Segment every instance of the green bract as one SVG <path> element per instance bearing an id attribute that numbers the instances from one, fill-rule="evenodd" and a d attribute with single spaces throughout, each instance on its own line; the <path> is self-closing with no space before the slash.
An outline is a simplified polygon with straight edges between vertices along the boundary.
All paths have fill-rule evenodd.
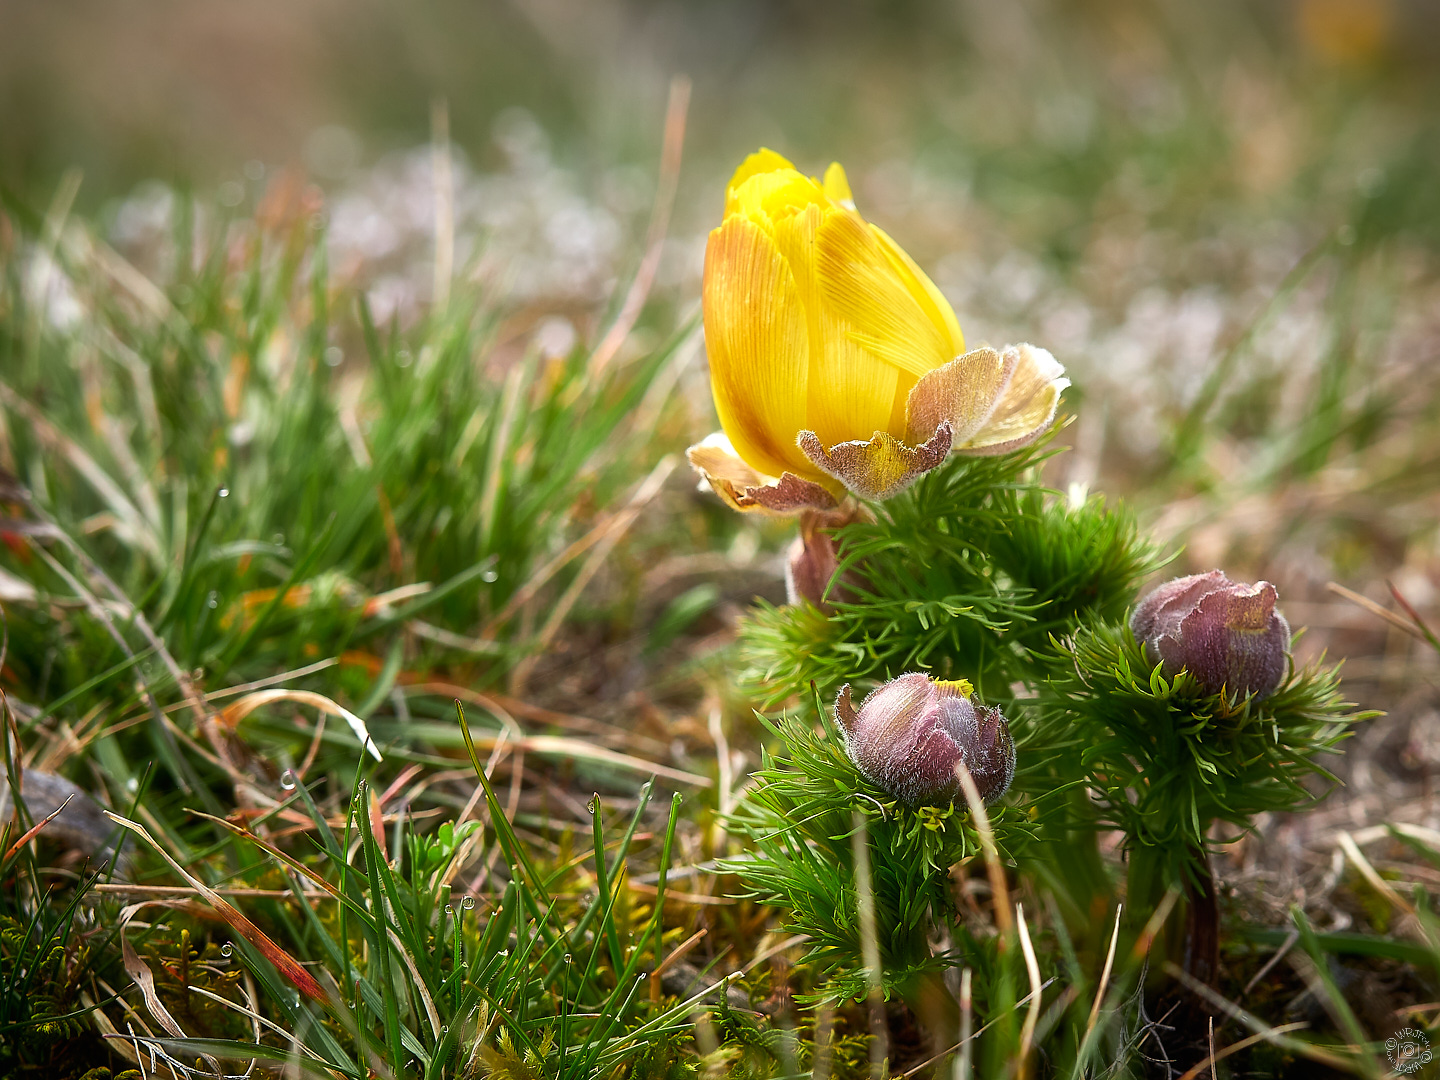
<path id="1" fill-rule="evenodd" d="M 1126 627 L 1103 624 L 1081 629 L 1056 649 L 1066 663 L 1042 697 L 1043 706 L 1060 722 L 1074 727 L 1082 745 L 1078 774 L 1099 798 L 1101 824 L 1123 829 L 1134 844 L 1204 846 L 1209 823 L 1218 819 L 1245 827 L 1256 813 L 1292 809 L 1315 797 L 1303 782 L 1311 775 L 1334 781 L 1321 759 L 1332 754 L 1356 717 L 1341 694 L 1336 669 L 1316 666 L 1300 670 L 1268 700 L 1207 693 L 1188 672 L 1167 680 L 1159 664 L 1151 665 Z"/>

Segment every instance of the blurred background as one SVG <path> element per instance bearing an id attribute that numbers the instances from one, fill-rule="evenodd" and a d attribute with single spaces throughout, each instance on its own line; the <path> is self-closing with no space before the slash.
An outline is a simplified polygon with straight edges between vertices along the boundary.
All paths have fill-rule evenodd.
<path id="1" fill-rule="evenodd" d="M 817 175 L 833 157 L 847 165 L 860 209 L 907 248 L 953 301 L 971 344 L 1030 340 L 1050 348 L 1071 372 L 1069 452 L 1046 474 L 1059 492 L 1124 495 L 1178 556 L 1175 573 L 1225 566 L 1233 575 L 1275 580 L 1292 623 L 1309 627 L 1298 654 L 1348 656 L 1347 683 L 1358 702 L 1391 710 L 1351 751 L 1367 771 L 1333 814 L 1371 819 L 1429 791 L 1440 764 L 1436 653 L 1325 588 L 1337 580 L 1389 607 L 1388 582 L 1432 618 L 1440 592 L 1440 182 L 1440 7 L 1429 0 L 893 0 L 437 0 L 408 4 L 363 0 L 0 1 L 0 186 L 39 216 L 78 210 L 116 251 L 157 282 L 171 279 L 176 216 L 191 197 L 212 223 L 323 208 L 332 278 L 365 294 L 378 321 L 414 326 L 434 299 L 435 133 L 449 127 L 457 271 L 482 282 L 509 320 L 498 337 L 556 356 L 594 344 L 611 302 L 635 273 L 654 202 L 667 93 L 675 75 L 692 79 L 684 162 L 654 290 L 627 352 L 641 354 L 697 310 L 705 235 L 719 220 L 724 182 L 744 155 L 765 144 Z M 677 448 L 713 425 L 700 352 L 691 367 Z M 30 279 L 54 326 L 79 315 L 60 275 Z M 1286 828 L 1324 830 L 1334 823 L 1319 813 Z M 745 549 L 774 552 L 778 532 Z"/>
<path id="2" fill-rule="evenodd" d="M 1081 375 L 1071 396 L 1102 399 L 1082 416 L 1073 480 L 1090 483 L 1099 469 L 1148 477 L 1169 431 L 1179 422 L 1193 460 L 1199 426 L 1220 416 L 1239 445 L 1283 431 L 1304 433 L 1265 461 L 1266 474 L 1330 459 L 1324 427 L 1372 437 L 1401 383 L 1425 374 L 1434 356 L 1433 248 L 1440 235 L 1440 7 L 1425 0 L 1095 0 L 820 2 L 805 0 L 444 0 L 412 5 L 321 0 L 53 4 L 0 0 L 0 184 L 40 212 L 59 192 L 99 220 L 109 240 L 146 270 L 146 246 L 167 233 L 177 191 L 236 214 L 309 186 L 328 208 L 332 263 L 339 278 L 367 289 L 379 319 L 425 304 L 432 284 L 433 182 L 428 151 L 435 101 L 445 103 L 455 155 L 457 266 L 491 268 L 510 299 L 567 315 L 583 340 L 587 314 L 629 273 L 650 212 L 667 87 L 677 73 L 694 80 L 684 167 L 655 297 L 683 309 L 696 303 L 705 232 L 717 222 L 725 178 L 746 152 L 767 144 L 817 175 L 833 157 L 848 165 L 862 211 L 899 238 L 953 300 L 972 343 L 1029 339 L 1046 345 Z M 562 347 L 572 331 L 552 321 L 546 332 Z M 1244 336 L 1244 355 L 1222 358 Z"/>
<path id="3" fill-rule="evenodd" d="M 849 167 L 863 211 L 901 239 L 953 300 L 972 341 L 1030 338 L 1092 371 L 1077 390 L 1145 390 L 1111 450 L 1150 460 L 1169 410 L 1190 408 L 1214 359 L 1242 332 L 1305 254 L 1330 239 L 1366 255 L 1387 242 L 1386 323 L 1406 327 L 1436 308 L 1420 286 L 1440 231 L 1440 8 L 1426 0 L 1034 0 L 1000 5 L 969 0 L 819 3 L 808 0 L 442 0 L 416 5 L 319 1 L 56 3 L 0 0 L 0 184 L 42 209 L 67 177 L 80 181 L 74 206 L 99 216 L 116 245 L 137 249 L 165 224 L 170 191 L 190 192 L 222 208 L 249 205 L 283 178 L 321 185 L 330 202 L 335 267 L 372 288 L 380 315 L 423 300 L 430 272 L 399 265 L 408 251 L 424 263 L 433 223 L 428 153 L 434 101 L 444 101 L 459 165 L 456 214 L 462 261 L 479 250 L 506 267 L 506 288 L 526 299 L 590 301 L 611 293 L 649 215 L 667 85 L 676 73 L 694 80 L 685 165 L 660 283 L 662 295 L 693 303 L 706 231 L 716 223 L 724 181 L 743 155 L 764 143 L 816 174 L 834 157 Z M 1298 356 L 1324 351 L 1325 272 L 1309 274 L 1246 359 L 1247 378 L 1283 382 Z M 1249 431 L 1272 421 L 1244 399 L 1228 401 Z M 1294 385 L 1279 395 L 1290 426 L 1310 398 Z M 1372 359 L 1383 347 L 1373 338 L 1356 345 Z M 1402 337 L 1410 364 L 1424 354 Z"/>

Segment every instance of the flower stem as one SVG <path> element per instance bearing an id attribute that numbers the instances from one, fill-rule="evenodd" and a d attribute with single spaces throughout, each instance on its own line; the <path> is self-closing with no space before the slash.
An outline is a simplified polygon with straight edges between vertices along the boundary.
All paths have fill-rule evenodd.
<path id="1" fill-rule="evenodd" d="M 1156 936 L 1150 951 L 1152 971 L 1157 972 L 1165 960 L 1171 960 L 1196 979 L 1212 985 L 1218 973 L 1219 914 L 1215 883 L 1208 855 L 1202 848 L 1191 844 L 1179 850 L 1148 845 L 1136 845 L 1129 851 L 1129 869 L 1127 877 L 1127 907 L 1132 925 L 1138 931 L 1150 918 L 1172 886 L 1180 890 L 1180 901 Z"/>

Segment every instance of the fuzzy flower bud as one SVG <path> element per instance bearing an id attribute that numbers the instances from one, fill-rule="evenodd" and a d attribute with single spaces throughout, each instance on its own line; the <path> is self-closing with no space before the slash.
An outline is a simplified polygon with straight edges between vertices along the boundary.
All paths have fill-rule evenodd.
<path id="1" fill-rule="evenodd" d="M 1014 775 L 1015 749 L 1005 720 L 998 708 L 977 708 L 972 702 L 969 682 L 934 681 L 922 673 L 906 673 L 874 689 L 855 711 L 848 684 L 841 689 L 833 711 L 845 734 L 846 752 L 864 777 L 910 805 L 943 803 L 954 800 L 961 790 L 956 768 L 962 761 L 969 770 L 983 799 L 988 803 L 1003 795 Z"/>
<path id="2" fill-rule="evenodd" d="M 1162 663 L 1165 674 L 1172 677 L 1187 668 L 1207 693 L 1228 692 L 1266 697 L 1273 693 L 1285 676 L 1290 635 L 1289 624 L 1275 608 L 1278 593 L 1271 583 L 1262 581 L 1254 585 L 1232 582 L 1220 570 L 1178 578 L 1159 586 L 1142 600 L 1131 617 L 1131 629 L 1152 663 Z"/>

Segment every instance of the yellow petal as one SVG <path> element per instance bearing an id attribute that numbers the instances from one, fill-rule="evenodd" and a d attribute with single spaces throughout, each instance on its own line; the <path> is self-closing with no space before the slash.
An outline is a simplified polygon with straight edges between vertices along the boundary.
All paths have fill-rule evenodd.
<path id="1" fill-rule="evenodd" d="M 726 215 L 741 214 L 749 216 L 762 226 L 768 228 L 776 221 L 812 206 L 825 206 L 827 201 L 822 188 L 812 179 L 792 169 L 783 169 L 754 174 L 731 191 L 727 200 Z"/>
<path id="2" fill-rule="evenodd" d="M 826 171 L 823 182 L 824 193 L 832 201 L 852 211 L 856 209 L 854 199 L 843 167 L 837 162 L 832 162 Z"/>
<path id="3" fill-rule="evenodd" d="M 816 237 L 824 214 L 837 212 L 812 203 L 801 211 L 774 221 L 774 241 L 791 269 L 806 317 L 809 361 L 804 427 L 814 431 L 825 445 L 869 438 L 875 431 L 891 429 L 893 403 L 901 371 L 868 352 L 847 335 L 848 328 L 825 301 L 816 254 Z"/>
<path id="4" fill-rule="evenodd" d="M 745 512 L 758 512 L 777 515 L 788 515 L 810 510 L 826 510 L 836 506 L 836 499 L 826 487 L 786 472 L 778 479 L 762 475 L 738 456 L 724 433 L 715 433 L 686 452 L 692 466 L 700 472 L 710 489 L 734 510 Z"/>
<path id="5" fill-rule="evenodd" d="M 982 428 L 959 449 L 971 454 L 1001 454 L 1029 445 L 1046 432 L 1054 421 L 1061 393 L 1070 383 L 1063 376 L 1064 367 L 1046 350 L 1026 344 L 1007 347 L 1003 355 L 1008 364 L 1013 362 L 1014 372 L 1000 400 Z"/>
<path id="6" fill-rule="evenodd" d="M 788 470 L 810 480 L 821 476 L 794 444 L 797 432 L 806 427 L 806 399 L 809 362 L 806 317 L 794 277 L 772 238 L 750 219 L 734 216 L 711 233 L 707 247 L 703 286 L 705 336 L 714 401 L 723 427 L 741 457 L 760 472 L 776 477 Z"/>
<path id="7" fill-rule="evenodd" d="M 950 342 L 950 354 L 947 359 L 957 357 L 964 352 L 963 335 L 952 306 L 927 275 L 889 235 L 872 223 L 869 227 L 881 242 L 895 269 L 917 302 Z"/>
<path id="8" fill-rule="evenodd" d="M 792 163 L 781 155 L 767 148 L 763 148 L 749 155 L 741 164 L 733 175 L 727 187 L 727 196 L 751 177 L 760 174 L 782 170 L 794 170 Z"/>
<path id="9" fill-rule="evenodd" d="M 817 236 L 818 270 L 827 304 L 849 325 L 849 338 L 883 360 L 918 378 L 954 358 L 951 336 L 928 314 L 897 271 L 879 238 L 858 215 L 838 209 L 825 213 Z"/>

